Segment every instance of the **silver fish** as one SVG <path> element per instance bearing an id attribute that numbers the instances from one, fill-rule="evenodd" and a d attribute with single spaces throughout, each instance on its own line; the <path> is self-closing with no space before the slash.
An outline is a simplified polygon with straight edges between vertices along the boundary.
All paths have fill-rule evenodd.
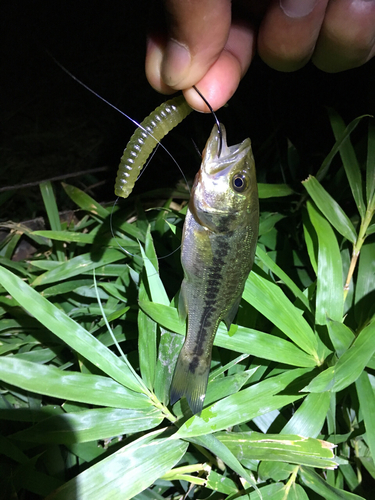
<path id="1" fill-rule="evenodd" d="M 228 330 L 238 309 L 245 283 L 254 261 L 259 222 L 259 208 L 254 159 L 252 154 L 250 138 L 240 144 L 227 147 L 225 127 L 221 124 L 222 138 L 222 149 L 220 154 L 220 137 L 218 129 L 214 127 L 206 145 L 200 170 L 196 176 L 183 229 L 181 260 L 184 272 L 184 277 L 181 288 L 179 309 L 182 316 L 188 315 L 188 324 L 187 335 L 176 365 L 170 392 L 170 401 L 173 405 L 181 397 L 185 396 L 193 414 L 200 413 L 203 407 L 207 386 L 210 367 L 213 341 L 220 321 L 225 321 Z"/>

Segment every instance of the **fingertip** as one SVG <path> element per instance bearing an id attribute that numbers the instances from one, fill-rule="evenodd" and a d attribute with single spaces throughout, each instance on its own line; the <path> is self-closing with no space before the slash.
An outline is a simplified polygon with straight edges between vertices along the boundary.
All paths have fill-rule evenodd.
<path id="1" fill-rule="evenodd" d="M 175 40 L 170 39 L 164 51 L 161 63 L 161 76 L 166 84 L 171 87 L 178 87 L 180 83 L 184 81 L 189 76 L 189 72 L 192 60 L 190 52 L 187 46 Z"/>
<path id="2" fill-rule="evenodd" d="M 232 25 L 225 48 L 221 53 L 219 57 L 203 77 L 195 84 L 210 104 L 214 111 L 224 106 L 236 91 L 241 79 L 246 72 L 255 54 L 255 30 L 251 25 L 241 22 L 236 21 Z M 209 112 L 209 110 L 198 94 L 193 88 L 189 88 L 184 93 L 186 99 L 192 108 L 201 112 Z"/>
<path id="3" fill-rule="evenodd" d="M 214 111 L 217 110 L 226 104 L 228 100 L 232 97 L 238 86 L 241 78 L 241 66 L 237 59 L 229 52 L 224 51 L 217 62 L 213 65 L 207 73 L 196 85 L 198 89 L 209 103 Z M 197 92 L 192 87 L 184 91 L 185 98 L 191 107 L 197 111 L 206 113 L 210 112 L 207 106 Z"/>
<path id="4" fill-rule="evenodd" d="M 170 88 L 163 79 L 161 70 L 165 49 L 165 40 L 161 37 L 154 36 L 150 35 L 147 39 L 147 44 L 145 64 L 145 71 L 146 77 L 151 86 L 157 91 L 163 94 L 171 94 L 175 92 L 175 89 Z"/>

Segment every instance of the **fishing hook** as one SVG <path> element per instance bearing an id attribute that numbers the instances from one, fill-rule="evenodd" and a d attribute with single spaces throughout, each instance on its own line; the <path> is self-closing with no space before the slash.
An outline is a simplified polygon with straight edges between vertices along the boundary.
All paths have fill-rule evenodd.
<path id="1" fill-rule="evenodd" d="M 220 123 L 213 109 L 209 103 L 195 85 L 193 85 L 194 90 L 195 90 L 205 103 L 214 117 L 218 130 L 220 143 L 219 144 L 219 148 L 218 157 L 220 157 L 222 149 L 222 144 L 223 140 L 222 136 L 222 132 L 221 128 Z"/>

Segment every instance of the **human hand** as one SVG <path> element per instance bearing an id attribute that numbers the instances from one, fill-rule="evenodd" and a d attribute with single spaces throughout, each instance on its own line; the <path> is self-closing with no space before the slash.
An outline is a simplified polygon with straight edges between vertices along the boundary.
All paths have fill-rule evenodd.
<path id="1" fill-rule="evenodd" d="M 231 0 L 164 0 L 169 33 L 149 35 L 146 59 L 146 75 L 151 85 L 159 92 L 169 94 L 182 89 L 186 99 L 193 108 L 199 111 L 209 111 L 191 86 L 196 85 L 215 110 L 224 105 L 235 92 L 241 79 L 246 72 L 256 51 L 269 66 L 280 71 L 294 71 L 301 68 L 311 59 L 318 68 L 327 72 L 338 72 L 362 65 L 375 55 L 375 0 L 233 0 L 233 6 Z"/>

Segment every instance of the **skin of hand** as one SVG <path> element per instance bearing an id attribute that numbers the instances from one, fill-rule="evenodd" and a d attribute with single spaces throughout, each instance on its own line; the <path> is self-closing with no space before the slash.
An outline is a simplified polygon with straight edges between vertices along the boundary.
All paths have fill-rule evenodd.
<path id="1" fill-rule="evenodd" d="M 196 84 L 215 110 L 224 105 L 235 92 L 241 79 L 248 69 L 256 51 L 269 66 L 277 70 L 288 72 L 298 70 L 310 60 L 321 70 L 333 73 L 357 67 L 365 63 L 375 55 L 375 0 L 232 0 L 165 0 L 167 31 L 152 34 L 148 37 L 146 60 L 146 75 L 151 85 L 159 92 L 169 94 L 182 90 L 188 103 L 198 111 L 208 112 L 207 108 L 192 87 Z"/>

